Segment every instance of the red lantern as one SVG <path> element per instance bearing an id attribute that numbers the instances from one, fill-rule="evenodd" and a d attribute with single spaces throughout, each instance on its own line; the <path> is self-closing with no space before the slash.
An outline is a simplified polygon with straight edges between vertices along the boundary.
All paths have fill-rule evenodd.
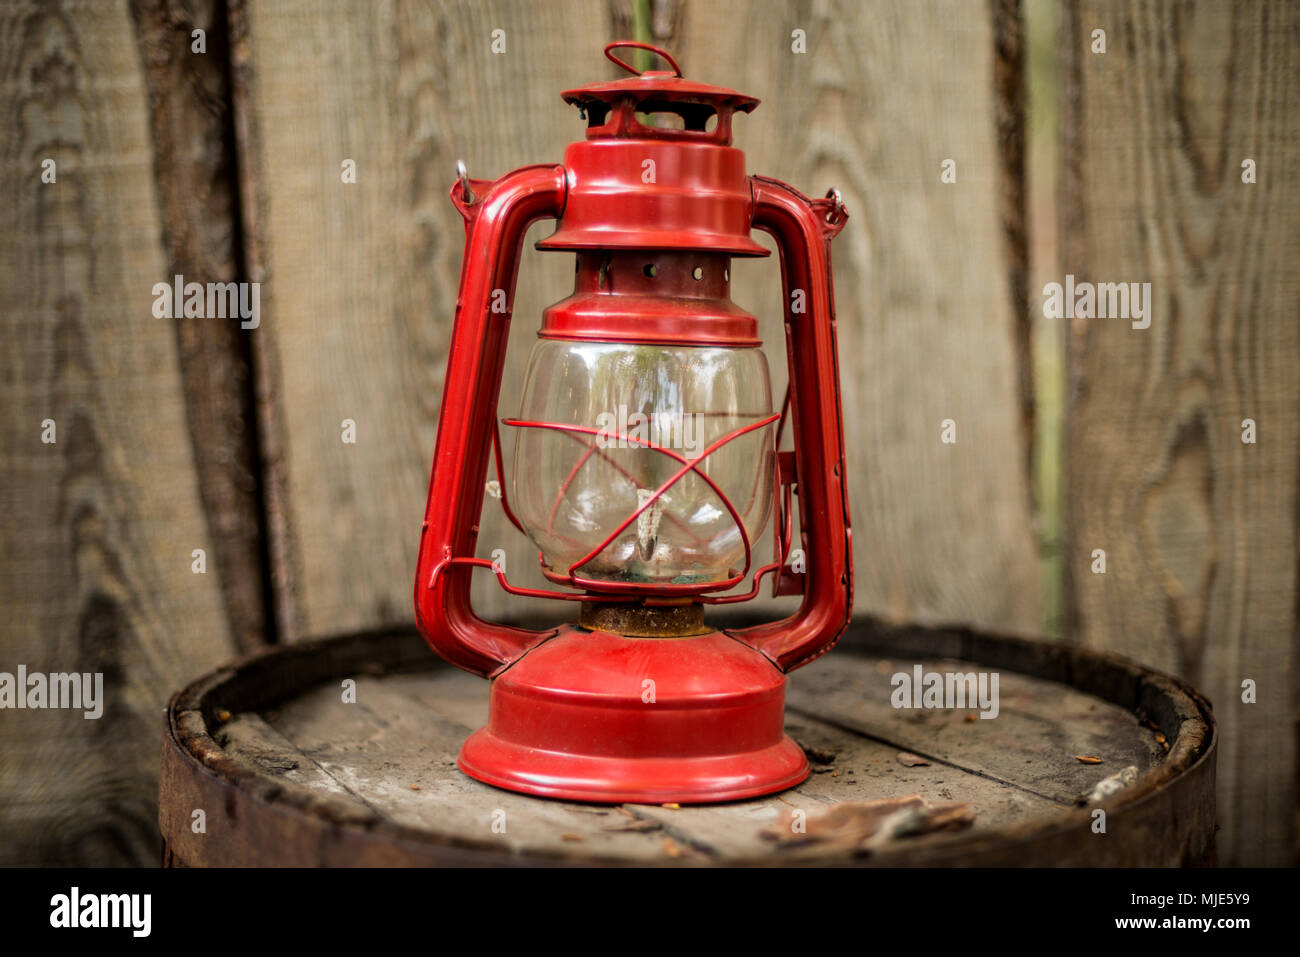
<path id="1" fill-rule="evenodd" d="M 730 146 L 732 115 L 758 105 L 751 96 L 686 80 L 667 52 L 625 41 L 605 48 L 607 57 L 635 74 L 613 51 L 627 46 L 651 50 L 673 67 L 563 93 L 588 121 L 586 140 L 567 147 L 564 165 L 527 166 L 490 183 L 460 176 L 450 196 L 466 220 L 466 246 L 415 585 L 416 621 L 431 647 L 454 665 L 491 678 L 489 725 L 468 738 L 458 758 L 463 772 L 492 785 L 536 795 L 605 802 L 707 802 L 748 798 L 794 786 L 809 774 L 805 755 L 783 731 L 785 674 L 829 650 L 847 626 L 852 603 L 852 575 L 829 245 L 848 217 L 836 192 L 813 201 L 779 181 L 745 174 L 743 152 Z M 537 248 L 577 254 L 575 292 L 545 311 L 527 371 L 520 417 L 502 421 L 516 432 L 511 491 L 504 478 L 496 412 L 522 240 L 527 227 L 540 218 L 558 219 L 558 229 Z M 755 318 L 729 301 L 731 257 L 767 255 L 750 230 L 770 232 L 781 251 L 790 384 L 783 404 L 774 406 Z M 475 551 L 488 465 L 493 452 L 505 514 L 539 547 L 542 572 L 563 591 L 521 588 Z M 484 621 L 470 607 L 470 577 L 475 567 L 491 568 L 506 591 L 579 602 L 578 622 L 542 632 Z M 775 594 L 803 594 L 798 612 L 784 620 L 721 632 L 704 625 L 703 607 L 753 599 L 764 576 L 772 576 Z M 751 547 L 771 517 L 776 560 L 757 568 Z M 798 497 L 804 569 L 792 561 L 792 494 Z M 793 431 L 794 452 L 777 451 L 787 418 Z M 647 125 L 645 113 L 670 118 L 674 125 Z"/>

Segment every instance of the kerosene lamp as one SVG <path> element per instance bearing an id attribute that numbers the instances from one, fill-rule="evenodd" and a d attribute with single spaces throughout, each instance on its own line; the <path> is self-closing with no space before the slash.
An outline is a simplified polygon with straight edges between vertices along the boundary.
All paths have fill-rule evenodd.
<path id="1" fill-rule="evenodd" d="M 563 165 L 532 165 L 491 181 L 469 179 L 461 165 L 450 197 L 466 221 L 466 244 L 415 583 L 416 620 L 429 645 L 450 663 L 491 679 L 489 723 L 466 740 L 457 762 L 465 773 L 488 784 L 534 795 L 610 803 L 716 802 L 754 797 L 792 787 L 808 775 L 807 757 L 784 732 L 785 674 L 829 650 L 847 626 L 852 604 L 852 567 L 829 246 L 848 218 L 836 191 L 815 200 L 774 179 L 745 175 L 744 154 L 732 146 L 732 116 L 758 106 L 755 97 L 686 80 L 667 51 L 631 41 L 609 44 L 605 56 L 634 75 L 564 92 L 587 122 L 586 139 L 567 147 Z M 519 416 L 498 420 L 497 408 L 522 241 L 531 222 L 557 219 L 557 230 L 536 247 L 576 254 L 575 292 L 545 310 L 527 368 Z M 767 255 L 752 229 L 773 235 L 781 256 L 789 381 L 784 401 L 775 407 L 755 318 L 729 300 L 731 259 Z M 541 571 L 558 589 L 524 588 L 475 552 L 490 457 L 494 456 L 505 514 L 538 547 Z M 487 567 L 509 594 L 558 598 L 577 604 L 576 622 L 541 632 L 483 620 L 470 607 L 470 576 Z M 784 620 L 718 631 L 705 622 L 704 607 L 751 600 L 769 575 L 775 595 L 803 595 L 798 611 Z M 672 68 L 638 73 L 614 52 L 629 47 L 649 49 Z M 775 559 L 759 568 L 752 547 L 771 520 Z M 501 424 L 515 432 L 511 483 L 503 478 Z M 788 420 L 794 451 L 778 450 Z M 794 498 L 798 497 L 800 541 L 794 543 Z"/>

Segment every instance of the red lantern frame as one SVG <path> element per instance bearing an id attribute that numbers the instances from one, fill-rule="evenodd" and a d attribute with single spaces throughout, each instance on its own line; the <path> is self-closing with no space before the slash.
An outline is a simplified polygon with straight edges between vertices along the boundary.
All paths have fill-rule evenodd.
<path id="1" fill-rule="evenodd" d="M 732 113 L 752 111 L 758 100 L 733 91 L 686 81 L 667 53 L 644 44 L 618 43 L 605 48 L 607 57 L 625 67 L 612 50 L 635 45 L 661 54 L 674 69 L 568 91 L 563 98 L 591 115 L 586 139 L 567 148 L 564 165 L 532 165 L 492 181 L 459 178 L 450 197 L 466 221 L 466 246 L 415 583 L 416 621 L 431 647 L 454 665 L 493 679 L 491 723 L 466 742 L 460 767 L 486 782 L 534 794 L 605 801 L 666 800 L 711 801 L 753 796 L 796 784 L 808 771 L 806 759 L 783 733 L 784 674 L 829 651 L 847 626 L 852 605 L 852 564 L 829 245 L 848 218 L 836 192 L 814 201 L 778 180 L 745 175 L 743 152 L 730 146 Z M 579 253 L 579 287 L 613 252 L 689 251 L 710 256 L 767 256 L 748 234 L 753 227 L 773 235 L 781 255 L 790 384 L 780 413 L 732 430 L 692 460 L 668 448 L 641 441 L 682 466 L 599 545 L 564 571 L 542 567 L 550 582 L 585 591 L 568 593 L 515 586 L 492 562 L 474 556 L 490 453 L 494 458 L 507 518 L 524 531 L 508 502 L 496 413 L 522 242 L 527 227 L 543 217 L 558 220 L 557 232 L 537 246 Z M 713 488 L 741 530 L 745 567 L 723 583 L 656 585 L 596 581 L 577 574 L 677 480 L 693 472 Z M 784 620 L 680 640 L 636 639 L 569 626 L 541 632 L 483 620 L 470 605 L 470 576 L 475 567 L 491 568 L 506 592 L 574 601 L 727 604 L 752 599 L 768 574 L 778 594 L 804 594 L 799 610 Z M 754 319 L 726 302 L 687 312 L 676 298 L 644 296 L 622 310 L 607 297 L 586 299 L 576 296 L 547 310 L 540 336 L 625 342 L 755 345 L 758 341 Z M 778 423 L 777 450 L 787 417 L 793 427 L 795 451 L 776 453 L 775 561 L 756 570 L 749 593 L 710 595 L 739 585 L 752 569 L 751 544 L 739 512 L 701 467 L 710 453 L 743 434 Z M 655 669 L 661 707 L 645 710 L 614 664 L 631 650 L 640 667 Z M 806 573 L 787 567 L 793 529 L 792 494 L 797 490 Z M 581 440 L 597 430 L 559 423 L 506 418 L 510 427 L 555 429 Z M 686 129 L 643 126 L 636 114 L 656 110 L 678 112 Z M 647 186 L 639 176 L 649 159 L 666 181 Z M 791 309 L 795 291 L 805 294 L 806 313 Z M 712 131 L 705 124 L 706 112 L 718 118 Z"/>

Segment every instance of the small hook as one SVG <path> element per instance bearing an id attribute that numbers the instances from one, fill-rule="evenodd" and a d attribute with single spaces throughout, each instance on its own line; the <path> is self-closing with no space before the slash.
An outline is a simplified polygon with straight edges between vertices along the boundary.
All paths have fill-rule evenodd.
<path id="1" fill-rule="evenodd" d="M 466 204 L 472 205 L 476 200 L 475 194 L 471 188 L 466 165 L 463 160 L 458 159 L 455 166 L 457 175 L 463 191 L 463 197 Z"/>
<path id="2" fill-rule="evenodd" d="M 831 212 L 827 217 L 827 223 L 836 224 L 844 219 L 846 214 L 844 205 L 840 191 L 835 187 L 831 187 L 826 194 L 826 198 L 833 201 L 833 208 Z"/>

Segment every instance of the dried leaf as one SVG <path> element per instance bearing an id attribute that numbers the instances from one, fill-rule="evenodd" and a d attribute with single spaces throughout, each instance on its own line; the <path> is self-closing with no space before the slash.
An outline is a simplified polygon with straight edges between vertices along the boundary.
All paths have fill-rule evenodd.
<path id="1" fill-rule="evenodd" d="M 1100 757 L 1088 755 L 1076 755 L 1076 760 L 1086 764 L 1098 764 L 1102 763 L 1102 759 Z"/>
<path id="2" fill-rule="evenodd" d="M 574 832 L 565 832 L 561 834 L 562 840 L 569 842 L 580 842 L 585 840 L 584 835 Z"/>
<path id="3" fill-rule="evenodd" d="M 665 803 L 660 806 L 667 809 L 677 810 L 681 809 L 680 803 L 673 802 L 671 803 Z"/>
<path id="4" fill-rule="evenodd" d="M 931 764 L 928 760 L 909 752 L 901 752 L 896 756 L 899 763 L 907 767 L 928 766 Z"/>

